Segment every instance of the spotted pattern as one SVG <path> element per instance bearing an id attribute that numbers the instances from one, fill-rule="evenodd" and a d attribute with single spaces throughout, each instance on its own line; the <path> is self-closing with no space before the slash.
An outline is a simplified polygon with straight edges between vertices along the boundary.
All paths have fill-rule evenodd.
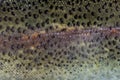
<path id="1" fill-rule="evenodd" d="M 116 80 L 120 79 L 120 39 L 120 31 L 119 27 L 120 23 L 119 24 L 120 18 L 120 1 L 118 0 L 60 0 L 0 0 L 0 74 L 2 74 L 0 78 L 4 80 L 14 80 L 12 79 L 19 80 L 95 80 Z"/>
<path id="2" fill-rule="evenodd" d="M 21 28 L 34 30 L 35 29 L 39 28 L 42 30 L 49 29 L 49 28 L 51 29 L 50 25 L 57 24 L 59 24 L 71 27 L 74 26 L 78 27 L 80 26 L 86 28 L 92 27 L 109 26 L 119 26 L 120 16 L 120 5 L 119 7 L 120 2 L 116 0 L 110 0 L 106 1 L 106 0 L 101 1 L 99 0 L 89 0 L 83 1 L 85 0 L 78 1 L 80 0 L 65 0 L 67 1 L 62 0 L 56 1 L 58 0 L 24 0 L 18 1 L 20 0 L 15 0 L 9 1 L 11 0 L 2 0 L 0 6 L 0 25 L 1 31 L 12 29 L 12 30 Z M 53 26 L 52 30 L 54 28 Z"/>

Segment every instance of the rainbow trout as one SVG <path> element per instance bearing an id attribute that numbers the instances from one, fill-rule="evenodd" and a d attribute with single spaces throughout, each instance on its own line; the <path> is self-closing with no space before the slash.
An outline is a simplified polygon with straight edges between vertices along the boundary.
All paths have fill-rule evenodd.
<path id="1" fill-rule="evenodd" d="M 0 80 L 120 80 L 120 26 L 120 0 L 0 0 Z"/>

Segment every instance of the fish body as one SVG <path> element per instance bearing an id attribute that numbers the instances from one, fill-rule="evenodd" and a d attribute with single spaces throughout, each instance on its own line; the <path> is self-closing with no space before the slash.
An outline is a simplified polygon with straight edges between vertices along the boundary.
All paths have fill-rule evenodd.
<path id="1" fill-rule="evenodd" d="M 120 78 L 120 26 L 119 28 L 120 20 L 119 10 L 120 8 L 120 1 L 118 0 L 60 0 L 5 0 L 1 0 L 0 3 L 0 75 L 0 80 L 119 80 Z"/>

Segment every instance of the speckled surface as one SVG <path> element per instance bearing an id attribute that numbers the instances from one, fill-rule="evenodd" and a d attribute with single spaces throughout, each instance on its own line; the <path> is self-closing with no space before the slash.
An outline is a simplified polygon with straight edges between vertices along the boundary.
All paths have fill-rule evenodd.
<path id="1" fill-rule="evenodd" d="M 120 0 L 0 0 L 0 80 L 120 80 L 120 22 Z"/>

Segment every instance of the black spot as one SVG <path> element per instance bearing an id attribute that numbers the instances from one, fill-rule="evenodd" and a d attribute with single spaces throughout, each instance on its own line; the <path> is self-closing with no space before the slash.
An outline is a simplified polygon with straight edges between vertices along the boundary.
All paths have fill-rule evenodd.
<path id="1" fill-rule="evenodd" d="M 19 18 L 16 18 L 15 21 L 16 24 L 19 24 Z"/>
<path id="2" fill-rule="evenodd" d="M 0 29 L 4 28 L 2 27 L 4 26 L 0 25 Z"/>
<path id="3" fill-rule="evenodd" d="M 5 6 L 2 10 L 4 13 L 6 10 Z"/>
<path id="4" fill-rule="evenodd" d="M 30 12 L 28 12 L 29 17 L 33 16 L 32 15 L 32 13 Z"/>
<path id="5" fill-rule="evenodd" d="M 46 10 L 45 9 L 44 14 L 48 14 L 48 10 Z"/>
<path id="6" fill-rule="evenodd" d="M 2 17 L 0 17 L 0 23 L 2 21 Z"/>
<path id="7" fill-rule="evenodd" d="M 49 5 L 51 6 L 48 8 L 53 9 L 53 5 Z"/>
<path id="8" fill-rule="evenodd" d="M 8 16 L 5 16 L 4 19 L 4 21 L 7 21 L 8 20 Z"/>
<path id="9" fill-rule="evenodd" d="M 95 16 L 95 13 L 93 12 L 90 13 L 92 14 L 90 15 Z"/>
<path id="10" fill-rule="evenodd" d="M 12 11 L 11 13 L 14 17 L 15 16 L 15 12 Z"/>
<path id="11" fill-rule="evenodd" d="M 68 14 L 64 14 L 64 17 L 66 20 L 68 16 L 66 15 Z"/>

